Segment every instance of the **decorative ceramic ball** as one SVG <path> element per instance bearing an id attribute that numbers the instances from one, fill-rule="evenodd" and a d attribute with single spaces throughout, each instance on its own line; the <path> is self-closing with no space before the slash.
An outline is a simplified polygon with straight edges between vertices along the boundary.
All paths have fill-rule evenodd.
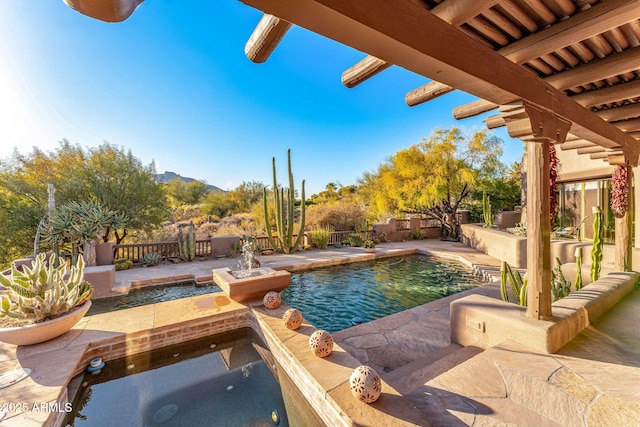
<path id="1" fill-rule="evenodd" d="M 278 308 L 281 304 L 281 298 L 278 292 L 272 291 L 266 294 L 263 299 L 263 303 L 265 307 L 270 309 L 274 309 Z"/>
<path id="2" fill-rule="evenodd" d="M 303 319 L 302 313 L 298 310 L 294 308 L 290 308 L 284 313 L 283 318 L 285 325 L 288 329 L 295 330 L 301 326 Z"/>
<path id="3" fill-rule="evenodd" d="M 332 336 L 327 331 L 323 330 L 316 330 L 311 336 L 309 340 L 309 344 L 310 348 L 316 356 L 321 357 L 326 357 L 330 355 L 333 349 L 334 342 Z"/>
<path id="4" fill-rule="evenodd" d="M 360 400 L 366 403 L 373 403 L 381 396 L 381 380 L 377 372 L 372 367 L 362 365 L 356 368 L 352 373 L 350 377 L 350 389 L 353 395 Z"/>

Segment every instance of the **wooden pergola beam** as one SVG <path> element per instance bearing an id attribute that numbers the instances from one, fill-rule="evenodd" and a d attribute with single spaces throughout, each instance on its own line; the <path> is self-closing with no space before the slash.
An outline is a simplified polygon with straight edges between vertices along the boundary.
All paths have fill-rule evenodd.
<path id="1" fill-rule="evenodd" d="M 498 108 L 498 104 L 483 99 L 479 99 L 470 103 L 454 108 L 452 112 L 454 118 L 458 120 L 475 116 L 491 111 Z"/>
<path id="2" fill-rule="evenodd" d="M 608 86 L 601 89 L 592 90 L 572 96 L 571 99 L 583 106 L 588 107 L 611 103 L 630 98 L 640 97 L 640 80 L 635 80 L 627 82 L 621 83 L 612 86 Z"/>
<path id="3" fill-rule="evenodd" d="M 633 119 L 621 121 L 611 123 L 620 129 L 625 132 L 631 132 L 640 131 L 640 118 L 637 118 Z"/>
<path id="4" fill-rule="evenodd" d="M 344 86 L 348 88 L 352 88 L 390 67 L 393 64 L 370 55 L 369 55 L 342 73 L 341 80 Z"/>
<path id="5" fill-rule="evenodd" d="M 630 119 L 628 118 L 640 117 L 640 103 L 636 103 L 610 108 L 603 110 L 597 111 L 596 114 L 603 119 L 609 122 Z"/>
<path id="6" fill-rule="evenodd" d="M 595 146 L 594 147 L 590 147 L 577 149 L 577 154 L 590 154 L 604 152 L 607 150 L 603 147 Z"/>
<path id="7" fill-rule="evenodd" d="M 246 55 L 252 62 L 259 63 L 265 62 L 280 42 L 291 26 L 290 23 L 272 15 L 264 14 L 246 43 L 244 51 Z"/>
<path id="8" fill-rule="evenodd" d="M 640 8 L 635 5 L 630 5 L 630 0 L 612 0 L 597 5 L 547 29 L 534 33 L 498 50 L 500 54 L 520 65 L 574 43 L 596 36 L 640 17 Z M 549 83 L 556 87 L 561 87 L 565 89 L 585 83 L 610 77 L 615 74 L 607 74 L 614 64 L 624 67 L 629 71 L 636 69 L 638 62 L 638 51 L 633 51 L 629 53 L 616 55 L 602 60 L 603 64 L 593 65 L 589 64 L 581 67 L 581 73 L 575 69 L 562 73 L 563 77 L 551 76 Z M 429 83 L 428 90 L 415 89 L 406 95 L 407 105 L 414 106 L 431 100 L 438 96 L 451 92 L 455 89 L 443 83 L 434 81 Z M 603 77 L 584 80 L 591 74 L 596 74 Z M 620 7 L 622 10 L 613 10 L 612 7 Z M 618 56 L 622 57 L 614 60 Z"/>
<path id="9" fill-rule="evenodd" d="M 501 0 L 449 0 L 436 5 L 430 12 L 451 25 L 457 27 L 461 25 L 465 22 L 497 4 Z M 344 72 L 341 77 L 342 83 L 348 88 L 352 88 L 390 67 L 393 64 L 371 55 L 367 56 Z M 424 91 L 430 90 L 425 87 Z"/>
<path id="10" fill-rule="evenodd" d="M 634 71 L 640 68 L 639 60 L 640 56 L 640 46 L 628 48 L 624 51 L 583 65 L 577 66 L 571 69 L 546 77 L 545 80 L 553 86 L 559 89 L 567 89 L 593 82 L 603 80 L 618 75 Z"/>
<path id="11" fill-rule="evenodd" d="M 574 141 L 567 141 L 560 145 L 561 149 L 564 150 L 578 149 L 582 148 L 593 147 L 599 147 L 598 145 L 592 142 L 584 140 L 578 140 Z"/>
<path id="12" fill-rule="evenodd" d="M 359 50 L 366 52 L 431 79 L 437 79 L 446 84 L 500 105 L 523 99 L 533 105 L 562 117 L 572 123 L 571 133 L 608 148 L 618 144 L 631 153 L 637 154 L 640 150 L 636 140 L 598 117 L 531 73 L 460 30 L 452 27 L 435 16 L 414 0 L 397 0 L 392 3 L 385 0 L 353 0 L 346 2 L 339 0 L 243 0 L 246 4 Z M 605 2 L 622 8 L 619 13 L 632 9 L 630 16 L 640 12 L 633 1 L 611 0 Z M 424 35 L 428 28 L 428 38 Z"/>
<path id="13" fill-rule="evenodd" d="M 600 60 L 576 67 L 544 78 L 544 80 L 558 89 L 563 90 L 582 85 L 595 81 L 603 80 L 617 75 L 636 70 L 640 67 L 639 63 L 640 59 L 640 45 Z M 490 110 L 477 109 L 467 104 L 454 109 L 454 117 L 458 118 L 466 118 L 483 113 Z M 608 121 L 615 120 L 620 120 L 631 117 L 640 116 L 640 114 L 631 115 L 626 117 L 620 116 L 613 116 L 608 119 L 609 115 L 616 114 L 612 111 L 618 109 L 612 109 L 596 113 L 604 119 Z M 631 107 L 625 114 L 634 114 L 635 111 L 640 111 L 640 103 L 634 111 Z M 589 91 L 581 95 L 586 97 L 586 93 L 590 93 L 594 91 Z"/>
<path id="14" fill-rule="evenodd" d="M 565 20 L 501 48 L 498 52 L 518 64 L 523 64 L 529 61 L 572 44 L 582 41 L 623 25 L 626 23 L 640 18 L 640 8 L 635 0 L 607 0 L 599 3 L 592 7 Z"/>
<path id="15" fill-rule="evenodd" d="M 606 159 L 610 156 L 619 155 L 624 155 L 624 152 L 619 150 L 607 150 L 607 151 L 590 154 L 590 158 L 593 159 Z"/>

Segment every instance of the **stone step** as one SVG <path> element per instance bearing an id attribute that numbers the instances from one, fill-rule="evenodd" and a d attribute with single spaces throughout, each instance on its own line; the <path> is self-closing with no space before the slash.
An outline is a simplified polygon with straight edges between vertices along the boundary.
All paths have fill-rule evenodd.
<path id="1" fill-rule="evenodd" d="M 433 378 L 484 351 L 477 347 L 465 347 L 455 344 L 451 344 L 426 354 L 425 357 L 414 361 L 390 372 L 384 375 L 383 379 L 397 390 L 400 394 L 405 394 L 424 384 Z"/>

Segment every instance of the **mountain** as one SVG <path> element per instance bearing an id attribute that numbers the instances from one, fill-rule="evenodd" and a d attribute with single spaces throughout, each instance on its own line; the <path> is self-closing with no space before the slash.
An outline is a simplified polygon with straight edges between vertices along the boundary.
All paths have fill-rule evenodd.
<path id="1" fill-rule="evenodd" d="M 180 179 L 186 183 L 189 183 L 193 181 L 200 181 L 193 178 L 185 177 L 170 171 L 166 171 L 161 174 L 156 174 L 154 179 L 157 183 L 161 183 L 165 184 L 177 178 Z M 208 191 L 222 192 L 226 191 L 218 187 L 211 185 L 207 185 Z"/>

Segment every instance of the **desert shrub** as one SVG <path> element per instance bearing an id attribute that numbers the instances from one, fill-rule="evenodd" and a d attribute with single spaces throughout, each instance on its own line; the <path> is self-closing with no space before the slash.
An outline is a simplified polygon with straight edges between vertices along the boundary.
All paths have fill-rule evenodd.
<path id="1" fill-rule="evenodd" d="M 313 230 L 309 232 L 313 245 L 319 249 L 323 249 L 327 248 L 329 240 L 331 235 L 331 230 L 324 228 Z"/>
<path id="2" fill-rule="evenodd" d="M 411 239 L 416 240 L 422 240 L 424 237 L 422 231 L 418 230 L 414 230 L 409 235 Z"/>
<path id="3" fill-rule="evenodd" d="M 195 223 L 200 222 L 194 218 L 205 218 L 208 216 L 203 212 L 202 205 L 187 205 L 174 208 L 172 212 L 173 220 L 174 222 L 187 221 L 193 220 Z"/>
<path id="4" fill-rule="evenodd" d="M 344 243 L 347 244 L 352 247 L 359 247 L 363 246 L 364 243 L 360 233 L 352 233 L 348 235 L 347 235 L 345 239 L 344 238 Z"/>
<path id="5" fill-rule="evenodd" d="M 334 203 L 309 206 L 306 212 L 306 226 L 312 229 L 327 228 L 338 231 L 351 231 L 362 227 L 366 220 L 367 211 L 365 207 L 355 203 L 343 201 L 339 201 Z"/>

